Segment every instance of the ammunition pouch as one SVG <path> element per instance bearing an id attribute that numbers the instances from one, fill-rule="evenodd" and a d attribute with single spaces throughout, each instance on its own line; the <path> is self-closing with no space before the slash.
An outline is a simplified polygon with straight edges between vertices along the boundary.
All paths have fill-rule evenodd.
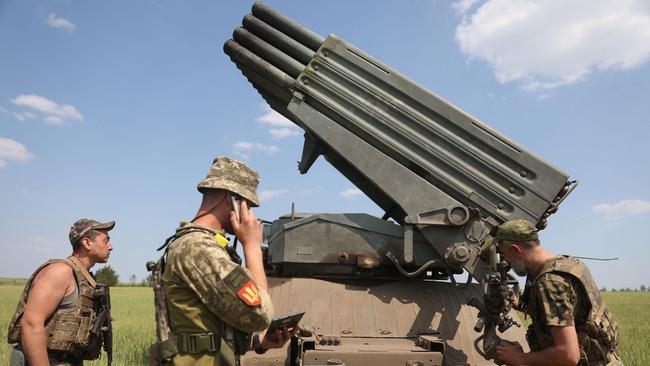
<path id="1" fill-rule="evenodd" d="M 150 366 L 163 366 L 172 365 L 172 360 L 175 355 L 179 353 L 177 337 L 172 337 L 164 341 L 158 342 L 151 345 L 149 351 L 149 362 Z"/>

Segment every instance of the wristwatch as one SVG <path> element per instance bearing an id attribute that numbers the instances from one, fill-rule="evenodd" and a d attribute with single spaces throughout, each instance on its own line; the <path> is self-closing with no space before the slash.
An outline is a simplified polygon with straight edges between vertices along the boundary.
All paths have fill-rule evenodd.
<path id="1" fill-rule="evenodd" d="M 268 350 L 261 346 L 260 335 L 260 333 L 254 333 L 252 339 L 252 345 L 254 350 L 256 354 L 263 354 Z"/>

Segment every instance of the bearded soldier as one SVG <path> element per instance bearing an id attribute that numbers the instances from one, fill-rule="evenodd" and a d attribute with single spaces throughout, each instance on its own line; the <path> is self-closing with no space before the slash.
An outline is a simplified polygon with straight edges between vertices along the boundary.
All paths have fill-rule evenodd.
<path id="1" fill-rule="evenodd" d="M 521 276 L 527 275 L 527 286 L 518 308 L 531 316 L 532 322 L 527 333 L 527 339 L 532 352 L 524 353 L 518 344 L 503 342 L 497 346 L 498 358 L 510 365 L 569 365 L 573 366 L 622 365 L 617 352 L 619 336 L 617 324 L 610 310 L 603 300 L 597 286 L 585 264 L 572 257 L 555 255 L 546 251 L 540 244 L 537 231 L 531 223 L 523 220 L 515 220 L 504 223 L 498 227 L 495 237 L 502 258 L 510 264 L 515 273 Z"/>
<path id="2" fill-rule="evenodd" d="M 11 365 L 28 364 L 32 366 L 53 365 L 82 365 L 83 361 L 99 358 L 103 339 L 102 333 L 93 333 L 92 329 L 110 328 L 110 317 L 108 313 L 98 314 L 102 302 L 106 302 L 107 290 L 95 281 L 89 270 L 97 263 L 107 263 L 112 247 L 108 232 L 115 227 L 114 221 L 103 223 L 89 219 L 80 219 L 73 224 L 68 235 L 74 252 L 68 258 L 50 260 L 38 268 L 27 282 L 16 311 L 9 325 L 8 337 L 9 343 L 18 343 L 12 354 Z"/>
<path id="3" fill-rule="evenodd" d="M 183 221 L 170 241 L 162 277 L 162 285 L 166 301 L 170 332 L 169 340 L 160 346 L 161 353 L 158 358 L 172 361 L 174 365 L 236 365 L 240 355 L 251 348 L 262 354 L 268 348 L 282 347 L 298 329 L 284 329 L 271 334 L 257 333 L 250 339 L 250 333 L 262 331 L 268 327 L 273 315 L 273 306 L 268 294 L 261 249 L 262 225 L 248 207 L 259 206 L 259 201 L 256 192 L 259 180 L 258 174 L 246 164 L 226 157 L 215 158 L 207 177 L 198 184 L 198 189 L 203 195 L 201 206 L 191 224 Z M 234 234 L 242 244 L 247 268 L 240 266 L 235 252 L 229 247 L 226 233 Z"/>

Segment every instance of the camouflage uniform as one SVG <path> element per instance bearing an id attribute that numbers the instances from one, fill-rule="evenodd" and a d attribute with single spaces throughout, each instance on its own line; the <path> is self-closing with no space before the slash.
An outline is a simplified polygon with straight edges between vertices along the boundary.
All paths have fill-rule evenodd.
<path id="1" fill-rule="evenodd" d="M 527 281 L 528 285 L 522 299 L 524 310 L 531 316 L 532 322 L 527 333 L 527 338 L 531 351 L 540 351 L 553 345 L 551 326 L 573 326 L 576 330 L 581 356 L 579 366 L 614 365 L 622 365 L 617 352 L 618 338 L 618 327 L 611 312 L 605 303 L 587 267 L 579 260 L 566 256 L 558 256 L 546 260 L 536 274 L 529 274 Z M 497 240 L 521 241 L 538 240 L 538 234 L 534 227 L 524 220 L 508 221 L 500 226 L 496 235 Z"/>
<path id="2" fill-rule="evenodd" d="M 236 365 L 238 361 L 231 344 L 234 330 L 250 333 L 266 329 L 273 315 L 273 308 L 269 294 L 255 285 L 248 270 L 233 262 L 225 247 L 228 242 L 223 233 L 188 223 L 181 223 L 168 250 L 167 261 L 162 278 L 172 335 L 178 339 L 179 353 L 172 358 L 175 366 L 186 365 Z M 254 171 L 243 163 L 222 157 L 216 159 L 206 179 L 199 183 L 198 189 L 225 189 L 244 197 L 255 205 L 259 204 L 255 191 L 259 179 Z M 200 340 L 198 334 L 208 335 Z"/>

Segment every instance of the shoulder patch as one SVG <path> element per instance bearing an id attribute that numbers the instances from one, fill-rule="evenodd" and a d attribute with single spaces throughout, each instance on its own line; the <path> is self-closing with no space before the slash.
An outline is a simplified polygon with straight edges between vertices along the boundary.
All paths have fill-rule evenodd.
<path id="1" fill-rule="evenodd" d="M 254 282 L 250 279 L 249 282 L 240 289 L 237 294 L 246 304 L 252 306 L 256 306 L 261 304 L 261 300 L 258 289 Z"/>
<path id="2" fill-rule="evenodd" d="M 261 304 L 261 298 L 257 287 L 244 270 L 240 267 L 235 267 L 223 280 L 227 286 L 231 288 L 244 303 L 250 306 L 256 306 Z"/>

